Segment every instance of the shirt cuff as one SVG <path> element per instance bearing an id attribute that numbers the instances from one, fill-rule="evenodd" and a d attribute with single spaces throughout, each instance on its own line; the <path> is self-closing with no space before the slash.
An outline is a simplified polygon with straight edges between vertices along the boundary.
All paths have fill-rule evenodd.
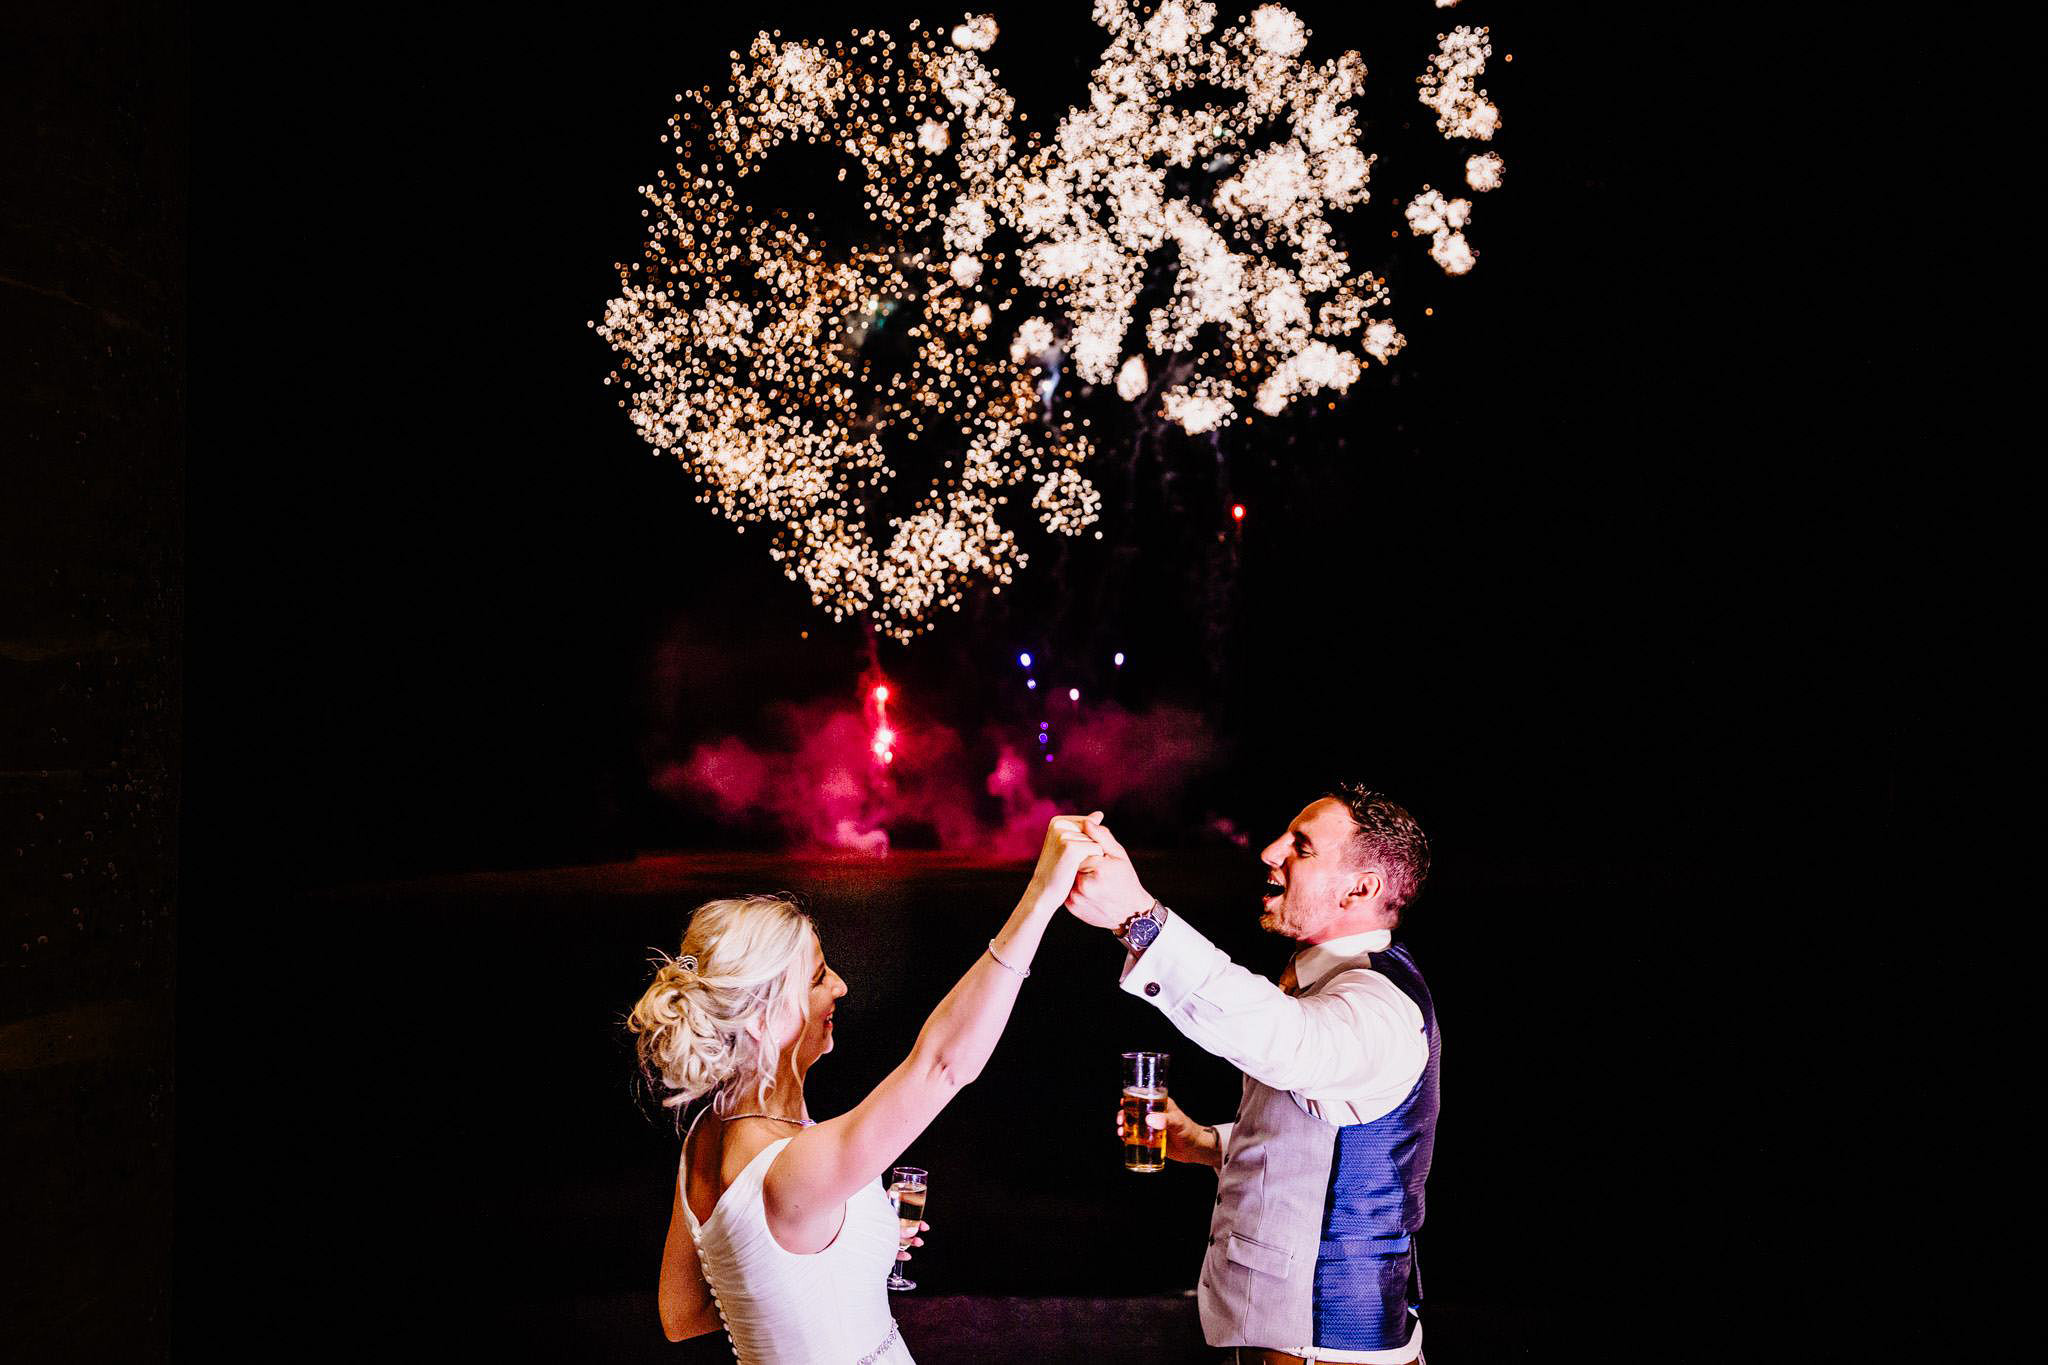
<path id="1" fill-rule="evenodd" d="M 1174 911 L 1143 954 L 1127 955 L 1119 988 L 1126 993 L 1141 997 L 1166 1012 L 1178 1007 L 1213 974 L 1223 954 L 1179 913 Z"/>
<path id="2" fill-rule="evenodd" d="M 1218 1166 L 1219 1171 L 1227 1159 L 1231 1134 L 1234 1129 L 1234 1121 L 1212 1125 L 1218 1139 L 1220 1160 Z"/>

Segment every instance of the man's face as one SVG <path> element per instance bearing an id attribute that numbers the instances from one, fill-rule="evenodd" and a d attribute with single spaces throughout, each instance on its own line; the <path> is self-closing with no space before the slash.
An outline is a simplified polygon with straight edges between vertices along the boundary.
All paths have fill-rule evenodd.
<path id="1" fill-rule="evenodd" d="M 1325 928 L 1344 913 L 1344 898 L 1358 886 L 1358 869 L 1354 866 L 1350 845 L 1354 827 L 1345 805 L 1327 796 L 1310 804 L 1297 815 L 1286 832 L 1263 849 L 1260 858 L 1268 870 L 1267 893 L 1262 901 L 1261 927 L 1298 941 L 1315 941 Z"/>

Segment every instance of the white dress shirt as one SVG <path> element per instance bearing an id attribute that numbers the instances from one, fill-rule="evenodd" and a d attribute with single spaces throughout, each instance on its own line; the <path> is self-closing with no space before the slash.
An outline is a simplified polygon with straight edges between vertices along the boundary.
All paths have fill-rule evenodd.
<path id="1" fill-rule="evenodd" d="M 1168 912 L 1160 933 L 1141 955 L 1127 955 L 1120 988 L 1158 1007 L 1187 1038 L 1270 1088 L 1288 1091 L 1303 1111 L 1339 1127 L 1384 1118 L 1405 1099 L 1426 1066 L 1429 1051 L 1420 1008 L 1388 978 L 1362 965 L 1346 968 L 1313 996 L 1299 1000 L 1268 980 L 1236 964 L 1177 913 Z M 1319 983 L 1345 962 L 1389 947 L 1392 933 L 1378 929 L 1303 947 L 1293 960 L 1298 990 Z M 1375 1351 L 1314 1351 L 1311 1344 L 1264 1343 L 1270 1347 L 1321 1361 L 1396 1365 L 1417 1360 L 1422 1343 L 1419 1320 L 1406 1345 Z M 1216 1125 L 1219 1141 L 1227 1154 L 1233 1124 Z"/>

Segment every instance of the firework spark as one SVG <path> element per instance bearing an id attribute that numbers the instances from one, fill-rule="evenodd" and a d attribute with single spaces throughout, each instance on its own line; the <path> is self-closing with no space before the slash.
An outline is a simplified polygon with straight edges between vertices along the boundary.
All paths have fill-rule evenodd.
<path id="1" fill-rule="evenodd" d="M 1261 6 L 1242 25 L 1218 30 L 1215 4 L 1168 0 L 1147 14 L 1123 0 L 1097 0 L 1093 16 L 1110 38 L 1084 104 L 1071 111 L 1017 179 L 1009 208 L 1026 243 L 1019 262 L 1023 276 L 1060 309 L 1066 351 L 1084 383 L 1113 384 L 1127 400 L 1148 394 L 1153 363 L 1172 360 L 1175 377 L 1158 395 L 1160 415 L 1192 433 L 1216 430 L 1253 406 L 1269 414 L 1321 389 L 1347 390 L 1365 361 L 1340 346 L 1366 328 L 1388 297 L 1382 280 L 1353 263 L 1337 242 L 1328 215 L 1366 202 L 1371 158 L 1360 150 L 1353 101 L 1362 89 L 1366 66 L 1356 52 L 1317 65 L 1301 58 L 1310 33 L 1295 14 L 1277 5 Z M 1149 263 L 1163 251 L 1175 260 L 1168 299 L 1141 317 L 1137 310 Z M 1187 107 L 1195 90 L 1219 91 L 1233 100 Z M 1127 349 L 1132 334 L 1143 335 L 1144 355 Z"/>
<path id="2" fill-rule="evenodd" d="M 875 761 L 885 766 L 893 763 L 895 756 L 894 748 L 898 733 L 890 726 L 887 711 L 891 690 L 887 684 L 872 687 L 869 697 L 874 715 L 875 728 L 870 747 L 870 751 Z"/>
<path id="3" fill-rule="evenodd" d="M 1430 254 L 1448 274 L 1464 274 L 1472 268 L 1477 257 L 1461 231 L 1470 219 L 1471 202 L 1463 199 L 1446 200 L 1440 192 L 1425 186 L 1422 192 L 1411 201 L 1404 211 L 1412 234 L 1432 237 Z"/>
<path id="4" fill-rule="evenodd" d="M 1505 166 L 1503 159 L 1496 153 L 1488 152 L 1469 157 L 1466 163 L 1466 180 L 1469 187 L 1478 192 L 1486 192 L 1498 188 L 1502 182 Z"/>
<path id="5" fill-rule="evenodd" d="M 1331 216 L 1367 203 L 1372 156 L 1361 149 L 1355 104 L 1367 72 L 1359 53 L 1309 61 L 1309 30 L 1291 10 L 1268 3 L 1226 28 L 1209 0 L 1094 0 L 1108 43 L 1081 103 L 1044 139 L 1014 132 L 1015 103 L 983 60 L 1000 33 L 993 15 L 971 14 L 944 34 L 912 23 L 907 39 L 872 30 L 835 43 L 761 36 L 731 60 L 729 87 L 682 94 L 665 138 L 677 163 L 645 187 L 649 239 L 594 328 L 614 349 L 621 408 L 650 447 L 677 456 L 700 484 L 699 499 L 741 527 L 769 526 L 771 555 L 835 620 L 864 614 L 895 639 L 910 639 L 979 586 L 998 593 L 1027 559 L 1003 517 L 1027 505 L 1049 533 L 1078 535 L 1100 518 L 1101 496 L 1084 471 L 1093 447 L 1070 411 L 1073 385 L 1102 386 L 1190 433 L 1215 432 L 1252 411 L 1276 416 L 1304 397 L 1342 392 L 1404 347 L 1383 280 L 1352 260 Z M 777 152 L 802 146 L 831 153 L 860 199 L 866 225 L 848 242 L 821 239 L 814 215 L 757 209 L 744 200 Z M 1500 115 L 1477 84 L 1490 50 L 1483 27 L 1445 34 L 1420 85 L 1445 137 L 1491 139 Z M 1476 258 L 1462 232 L 1471 205 L 1427 189 L 1407 206 L 1408 222 L 1447 273 L 1467 272 Z M 1499 157 L 1470 160 L 1466 180 L 1477 191 L 1499 184 Z M 905 459 L 922 451 L 938 470 L 914 488 Z"/>
<path id="6" fill-rule="evenodd" d="M 1490 140 L 1500 125 L 1500 111 L 1477 85 L 1492 51 L 1486 27 L 1461 26 L 1439 37 L 1439 46 L 1423 74 L 1418 78 L 1420 102 L 1437 114 L 1437 130 L 1449 137 Z"/>
<path id="7" fill-rule="evenodd" d="M 904 44 L 875 31 L 846 43 L 778 42 L 765 33 L 732 62 L 730 92 L 691 94 L 694 110 L 671 119 L 670 137 L 689 152 L 644 192 L 651 205 L 647 253 L 628 267 L 597 331 L 617 350 L 630 420 L 654 449 L 676 453 L 702 485 L 701 499 L 735 522 L 772 525 L 771 556 L 836 619 L 866 613 L 895 638 L 909 638 L 980 582 L 999 590 L 1026 558 L 997 514 L 1020 484 L 1048 530 L 1073 535 L 1097 519 L 1100 498 L 1079 470 L 1090 444 L 1067 424 L 1045 421 L 1031 377 L 989 333 L 997 312 L 982 281 L 1003 264 L 975 232 L 980 198 L 1009 162 L 1011 103 L 971 47 L 993 40 L 993 23 L 961 26 L 970 45 L 944 47 L 927 36 Z M 837 246 L 815 239 L 808 221 L 748 208 L 738 194 L 774 152 L 798 142 L 835 149 L 857 177 L 871 231 L 864 242 Z M 876 530 L 880 502 L 901 477 L 889 440 L 959 442 L 915 507 Z M 907 316 L 908 364 L 898 371 L 874 363 L 867 343 L 897 311 Z"/>

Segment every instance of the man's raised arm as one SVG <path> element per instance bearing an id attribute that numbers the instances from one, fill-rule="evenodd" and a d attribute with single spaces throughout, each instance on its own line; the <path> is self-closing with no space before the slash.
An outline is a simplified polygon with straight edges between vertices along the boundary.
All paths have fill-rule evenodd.
<path id="1" fill-rule="evenodd" d="M 1113 932 L 1125 931 L 1135 917 L 1147 913 L 1164 922 L 1145 945 L 1142 932 L 1128 936 L 1121 989 L 1157 1006 L 1187 1038 L 1268 1086 L 1313 1097 L 1369 1089 L 1413 1047 L 1412 1026 L 1395 1008 L 1382 1006 L 1379 992 L 1346 990 L 1341 982 L 1307 999 L 1295 999 L 1272 982 L 1234 963 L 1182 916 L 1163 908 L 1143 887 L 1127 853 L 1106 828 L 1089 821 L 1087 832 L 1110 851 L 1082 873 L 1065 905 L 1078 919 Z"/>

